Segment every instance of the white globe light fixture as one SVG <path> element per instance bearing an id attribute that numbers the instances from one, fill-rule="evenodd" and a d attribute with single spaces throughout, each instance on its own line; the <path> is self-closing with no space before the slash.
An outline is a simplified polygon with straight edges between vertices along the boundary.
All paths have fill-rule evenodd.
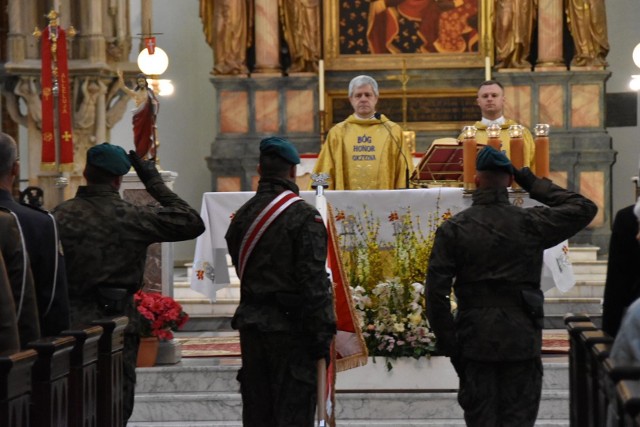
<path id="1" fill-rule="evenodd" d="M 640 75 L 632 75 L 629 84 L 630 89 L 637 92 L 638 91 L 640 91 Z"/>
<path id="2" fill-rule="evenodd" d="M 158 47 L 155 47 L 153 55 L 150 55 L 147 48 L 144 49 L 139 53 L 137 61 L 138 66 L 143 73 L 152 77 L 157 77 L 164 73 L 168 67 L 169 61 L 168 57 L 164 50 Z"/>
<path id="3" fill-rule="evenodd" d="M 640 43 L 638 44 L 637 44 L 633 51 L 632 56 L 634 62 L 636 66 L 640 68 Z"/>

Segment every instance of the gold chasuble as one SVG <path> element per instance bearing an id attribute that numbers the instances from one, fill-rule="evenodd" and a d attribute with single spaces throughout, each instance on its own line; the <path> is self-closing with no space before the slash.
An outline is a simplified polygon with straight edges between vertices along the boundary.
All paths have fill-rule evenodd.
<path id="1" fill-rule="evenodd" d="M 413 170 L 411 154 L 407 146 L 403 141 L 401 127 L 382 114 L 380 118 L 360 119 L 352 114 L 344 121 L 335 125 L 329 132 L 323 145 L 313 172 L 330 174 L 327 190 L 338 190 L 403 189 L 407 187 L 407 175 Z"/>
<path id="2" fill-rule="evenodd" d="M 532 135 L 526 127 L 523 127 L 524 153 L 524 167 L 530 167 L 535 174 L 535 143 Z M 512 119 L 507 119 L 501 126 L 500 139 L 502 144 L 501 147 L 501 151 L 511 160 L 509 145 L 510 138 L 508 130 L 511 125 L 520 124 Z M 474 125 L 477 129 L 475 137 L 477 144 L 486 146 L 488 138 L 487 131 L 487 126 L 480 121 L 477 121 Z M 458 139 L 462 140 L 463 136 L 459 135 Z"/>

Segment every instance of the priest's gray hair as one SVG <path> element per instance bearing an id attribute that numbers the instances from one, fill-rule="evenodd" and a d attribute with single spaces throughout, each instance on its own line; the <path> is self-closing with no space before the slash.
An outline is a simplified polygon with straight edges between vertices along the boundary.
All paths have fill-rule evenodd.
<path id="1" fill-rule="evenodd" d="M 348 96 L 351 97 L 355 89 L 366 85 L 370 85 L 376 97 L 380 96 L 379 95 L 378 85 L 375 79 L 367 75 L 359 75 L 351 80 L 348 91 Z"/>
<path id="2" fill-rule="evenodd" d="M 12 137 L 7 134 L 0 132 L 0 176 L 4 176 L 10 173 L 14 164 L 17 159 L 17 145 Z"/>

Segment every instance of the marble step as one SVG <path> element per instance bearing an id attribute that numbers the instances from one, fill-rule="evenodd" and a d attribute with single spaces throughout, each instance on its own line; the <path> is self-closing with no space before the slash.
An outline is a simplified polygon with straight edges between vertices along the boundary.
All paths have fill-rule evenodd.
<path id="1" fill-rule="evenodd" d="M 456 392 L 398 393 L 338 393 L 336 395 L 336 417 L 342 426 L 342 421 L 387 420 L 441 420 L 462 419 L 462 411 L 458 405 Z M 206 392 L 198 393 L 168 393 L 136 394 L 134 410 L 130 422 L 145 422 L 237 421 L 241 420 L 242 404 L 239 393 Z M 569 420 L 569 392 L 565 390 L 543 390 L 539 412 L 541 420 Z"/>
<path id="2" fill-rule="evenodd" d="M 602 298 L 604 294 L 604 290 L 605 284 L 604 280 L 582 280 L 576 281 L 575 285 L 569 290 L 567 292 L 563 292 L 554 287 L 545 292 L 545 298 L 575 298 L 579 299 L 588 298 Z"/>
<path id="3" fill-rule="evenodd" d="M 606 280 L 607 260 L 596 260 L 594 261 L 580 261 L 572 262 L 573 271 L 576 282 L 583 281 L 600 281 L 604 282 Z"/>
<path id="4" fill-rule="evenodd" d="M 137 369 L 136 395 L 157 395 L 181 393 L 212 393 L 237 392 L 239 387 L 236 377 L 237 372 L 241 364 L 240 360 L 236 358 L 183 358 L 179 364 Z M 569 389 L 568 378 L 568 363 L 565 358 L 544 357 L 543 362 L 544 367 L 543 390 L 565 390 Z M 337 373 L 336 391 L 362 391 L 358 384 L 350 384 L 350 380 L 359 377 L 354 372 L 365 367 Z"/>
<path id="5" fill-rule="evenodd" d="M 572 262 L 583 261 L 594 261 L 598 260 L 598 252 L 600 248 L 595 246 L 571 246 L 569 249 L 569 257 Z"/>
<path id="6" fill-rule="evenodd" d="M 370 426 L 375 427 L 445 427 L 466 426 L 464 420 L 460 419 L 438 420 L 415 420 L 398 419 L 394 420 L 336 420 L 337 427 L 366 427 Z M 215 421 L 189 422 L 179 421 L 177 422 L 129 422 L 128 427 L 242 427 L 242 421 Z M 535 427 L 569 427 L 569 420 L 548 420 L 542 419 L 535 422 Z"/>
<path id="7" fill-rule="evenodd" d="M 555 297 L 551 297 L 545 296 L 544 311 L 546 315 L 563 315 L 567 313 L 577 313 L 596 314 L 600 315 L 602 310 L 602 298 L 585 298 Z"/>

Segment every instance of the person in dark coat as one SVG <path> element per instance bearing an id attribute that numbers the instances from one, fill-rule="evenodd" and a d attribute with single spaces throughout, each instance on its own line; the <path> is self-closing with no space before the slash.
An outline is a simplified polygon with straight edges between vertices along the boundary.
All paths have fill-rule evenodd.
<path id="1" fill-rule="evenodd" d="M 527 168 L 515 170 L 505 155 L 488 146 L 478 153 L 476 184 L 472 206 L 444 222 L 437 230 L 426 278 L 427 316 L 437 339 L 437 348 L 450 358 L 460 378 L 458 399 L 468 426 L 526 427 L 535 425 L 540 399 L 542 385 L 541 342 L 544 298 L 540 286 L 544 250 L 564 241 L 588 225 L 598 211 L 596 205 L 585 197 L 559 187 L 547 179 L 539 179 Z M 517 182 L 532 198 L 546 205 L 525 209 L 510 203 L 507 189 L 515 178 Z M 457 316 L 452 315 L 450 296 L 453 288 L 458 306 Z"/>
<path id="2" fill-rule="evenodd" d="M 36 293 L 41 330 L 42 336 L 54 336 L 69 328 L 69 308 L 66 273 L 64 259 L 55 221 L 52 215 L 47 212 L 32 206 L 20 204 L 13 197 L 11 193 L 15 181 L 19 176 L 20 168 L 16 144 L 12 137 L 4 133 L 0 133 L 0 206 L 14 213 L 18 219 L 30 259 Z"/>
<path id="3" fill-rule="evenodd" d="M 16 352 L 20 350 L 20 342 L 18 330 L 16 313 L 12 290 L 7 271 L 1 251 L 0 253 L 0 352 Z M 0 233 L 4 234 L 9 233 L 7 229 L 0 227 Z M 5 215 L 4 213 L 0 212 L 0 215 Z"/>
<path id="4" fill-rule="evenodd" d="M 296 166 L 300 161 L 296 149 L 289 141 L 276 137 L 263 139 L 260 144 L 259 183 L 256 195 L 243 205 L 234 215 L 225 237 L 233 263 L 240 278 L 241 290 L 240 303 L 232 320 L 232 327 L 240 331 L 242 367 L 238 375 L 243 403 L 243 427 L 282 426 L 312 427 L 317 399 L 317 363 L 328 356 L 330 345 L 336 330 L 336 320 L 333 307 L 332 290 L 325 266 L 327 251 L 327 232 L 321 217 L 316 209 L 299 198 L 299 191 L 295 182 Z"/>
<path id="5" fill-rule="evenodd" d="M 14 215 L 5 209 L 0 207 L 0 252 L 3 258 L 12 293 L 17 322 L 21 350 L 27 348 L 28 343 L 41 338 L 41 334 L 37 303 L 36 293 L 28 255 L 25 243 L 21 235 L 18 222 Z"/>
<path id="6" fill-rule="evenodd" d="M 623 315 L 632 302 L 640 296 L 640 269 L 637 264 L 640 259 L 640 244 L 637 238 L 639 229 L 638 224 L 638 219 L 634 213 L 634 205 L 630 205 L 618 211 L 615 217 L 610 238 L 606 280 L 604 294 L 602 320 L 602 329 L 613 337 L 617 335 Z"/>

